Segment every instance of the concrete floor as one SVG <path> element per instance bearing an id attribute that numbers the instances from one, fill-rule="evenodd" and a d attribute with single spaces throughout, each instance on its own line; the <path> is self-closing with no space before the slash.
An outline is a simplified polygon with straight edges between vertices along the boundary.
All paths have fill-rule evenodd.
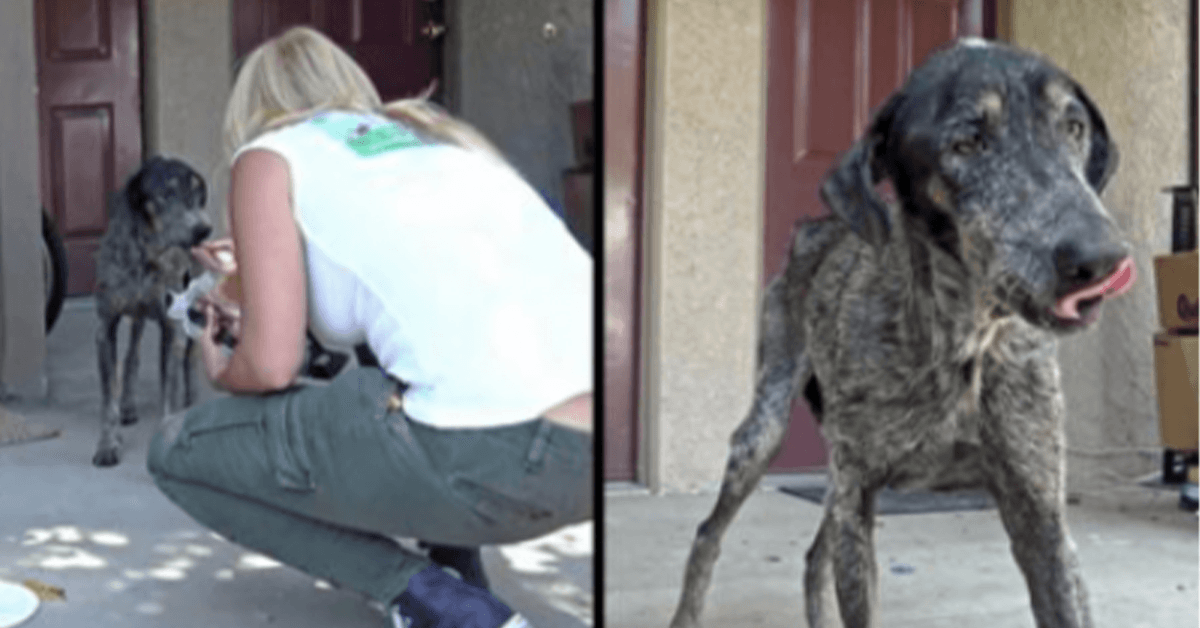
<path id="1" fill-rule="evenodd" d="M 880 516 L 877 535 L 883 626 L 890 628 L 1032 627 L 1033 620 L 1023 579 L 1011 557 L 1008 542 L 995 511 Z M 1097 628 L 1157 628 L 1198 626 L 1197 516 L 1177 509 L 1178 492 L 1133 487 L 1102 497 L 1085 497 L 1069 510 L 1069 522 L 1078 550 Z M 766 487 L 749 498 L 726 535 L 703 616 L 705 626 L 803 627 L 802 577 L 805 555 L 823 512 L 819 506 Z M 609 628 L 667 626 L 678 598 L 684 564 L 697 525 L 712 508 L 716 494 L 653 496 L 627 490 L 609 491 L 605 506 L 605 625 Z"/>
<path id="2" fill-rule="evenodd" d="M 91 299 L 71 299 L 48 339 L 49 396 L 42 400 L 9 399 L 2 405 L 31 421 L 64 430 L 56 439 L 0 447 L 0 580 L 20 582 L 30 577 L 65 590 L 67 600 L 45 602 L 23 626 L 34 628 L 61 626 L 207 628 L 262 626 L 376 628 L 391 624 L 355 593 L 331 589 L 299 571 L 279 565 L 208 533 L 159 493 L 145 470 L 146 446 L 156 424 L 158 330 L 151 324 L 143 338 L 138 390 L 141 423 L 125 429 L 126 453 L 120 466 L 99 470 L 89 463 L 98 437 L 99 390 L 94 345 L 96 318 Z M 592 625 L 592 524 L 587 523 L 518 545 L 484 548 L 484 560 L 496 594 L 540 627 L 579 628 Z M 218 394 L 205 387 L 201 401 Z"/>

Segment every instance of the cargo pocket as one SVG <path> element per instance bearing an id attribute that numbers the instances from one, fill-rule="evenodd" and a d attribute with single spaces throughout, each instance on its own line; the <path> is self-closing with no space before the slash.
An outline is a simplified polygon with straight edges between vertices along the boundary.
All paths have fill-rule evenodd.
<path id="1" fill-rule="evenodd" d="M 540 421 L 533 436 L 521 457 L 508 467 L 507 473 L 484 479 L 475 476 L 479 474 L 455 473 L 449 476 L 449 485 L 462 499 L 466 500 L 477 515 L 494 527 L 513 531 L 540 528 L 556 517 L 555 510 L 540 499 L 538 487 L 545 480 L 541 477 L 545 472 L 544 458 L 547 454 L 552 428 L 546 421 Z M 501 452 L 504 447 L 488 447 L 488 451 Z"/>
<path id="2" fill-rule="evenodd" d="M 184 421 L 174 441 L 175 446 L 190 449 L 200 437 L 222 435 L 230 431 L 238 429 L 250 429 L 260 432 L 263 428 L 262 417 L 252 413 L 245 413 L 233 411 L 221 411 L 210 406 L 206 408 L 202 406 L 193 410 L 190 416 Z"/>
<path id="3" fill-rule="evenodd" d="M 465 476 L 456 474 L 450 478 L 449 483 L 453 490 L 470 504 L 473 511 L 490 525 L 503 528 L 513 528 L 520 529 L 527 526 L 538 526 L 555 515 L 551 510 L 543 506 L 511 496 L 496 488 Z"/>
<path id="4" fill-rule="evenodd" d="M 303 423 L 299 414 L 300 407 L 299 396 L 287 392 L 266 397 L 263 415 L 265 432 L 264 439 L 267 457 L 272 469 L 275 480 L 279 486 L 290 491 L 307 492 L 315 490 L 315 483 L 310 475 L 312 467 L 307 451 Z"/>

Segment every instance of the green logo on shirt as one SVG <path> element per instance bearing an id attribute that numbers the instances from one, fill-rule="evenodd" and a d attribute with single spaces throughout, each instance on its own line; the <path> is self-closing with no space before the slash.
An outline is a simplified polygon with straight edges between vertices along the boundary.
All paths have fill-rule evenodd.
<path id="1" fill-rule="evenodd" d="M 396 150 L 422 145 L 421 141 L 409 130 L 395 123 L 370 120 L 359 117 L 321 115 L 312 119 L 312 124 L 321 129 L 336 140 L 343 142 L 360 157 L 369 157 Z"/>

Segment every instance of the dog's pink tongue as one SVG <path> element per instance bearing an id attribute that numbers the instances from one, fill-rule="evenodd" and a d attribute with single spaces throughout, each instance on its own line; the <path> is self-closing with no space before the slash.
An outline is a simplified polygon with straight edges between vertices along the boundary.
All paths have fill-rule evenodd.
<path id="1" fill-rule="evenodd" d="M 1132 257 L 1126 257 L 1118 265 L 1115 271 L 1106 278 L 1062 297 L 1056 303 L 1054 310 L 1055 314 L 1061 318 L 1068 319 L 1080 319 L 1080 314 L 1078 308 L 1080 301 L 1096 297 L 1117 296 L 1126 292 L 1131 288 L 1137 276 L 1136 269 Z"/>

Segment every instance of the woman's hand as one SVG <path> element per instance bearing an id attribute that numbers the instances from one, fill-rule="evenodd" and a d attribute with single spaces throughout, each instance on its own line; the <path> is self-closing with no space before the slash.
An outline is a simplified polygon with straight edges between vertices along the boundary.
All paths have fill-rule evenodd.
<path id="1" fill-rule="evenodd" d="M 194 256 L 206 269 L 222 275 L 229 275 L 236 272 L 236 259 L 233 239 L 229 238 L 223 238 L 206 241 L 192 248 L 191 252 Z"/>
<path id="2" fill-rule="evenodd" d="M 230 356 L 217 340 L 218 335 L 224 330 L 228 331 L 236 339 L 235 329 L 230 329 L 222 322 L 219 308 L 206 300 L 203 304 L 203 310 L 205 317 L 205 327 L 198 340 L 200 347 L 207 377 L 212 384 L 217 385 L 222 375 L 229 366 Z"/>
<path id="3" fill-rule="evenodd" d="M 241 295 L 240 284 L 233 240 L 229 238 L 205 241 L 191 249 L 192 256 L 208 271 L 215 274 L 219 279 L 217 286 L 210 294 L 203 297 L 215 304 L 222 312 L 230 313 L 236 318 L 240 312 Z"/>

